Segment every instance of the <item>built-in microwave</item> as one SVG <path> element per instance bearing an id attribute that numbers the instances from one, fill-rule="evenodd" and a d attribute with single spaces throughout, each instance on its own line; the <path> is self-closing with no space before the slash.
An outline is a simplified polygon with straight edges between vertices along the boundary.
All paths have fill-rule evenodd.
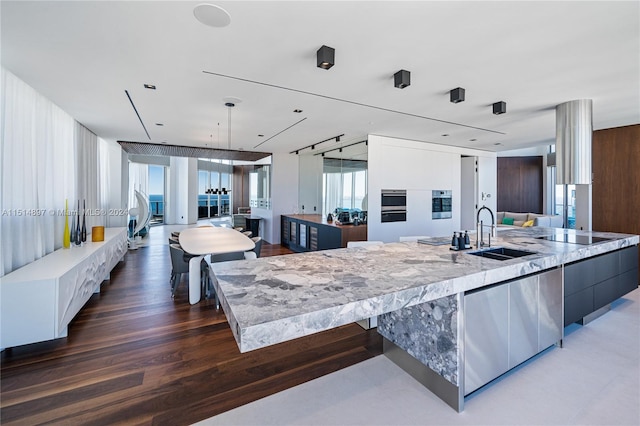
<path id="1" fill-rule="evenodd" d="M 452 217 L 452 190 L 432 190 L 432 219 L 446 219 Z"/>
<path id="2" fill-rule="evenodd" d="M 406 221 L 406 190 L 381 190 L 381 222 L 391 222 Z"/>

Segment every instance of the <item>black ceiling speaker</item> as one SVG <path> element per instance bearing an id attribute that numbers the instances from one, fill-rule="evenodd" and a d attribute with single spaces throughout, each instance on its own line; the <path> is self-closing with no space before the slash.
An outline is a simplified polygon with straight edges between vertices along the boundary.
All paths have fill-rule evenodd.
<path id="1" fill-rule="evenodd" d="M 402 89 L 410 85 L 410 72 L 406 70 L 400 70 L 394 74 L 394 87 Z"/>
<path id="2" fill-rule="evenodd" d="M 450 102 L 455 103 L 463 102 L 465 99 L 465 89 L 460 87 L 457 88 L 450 91 Z"/>
<path id="3" fill-rule="evenodd" d="M 317 51 L 317 67 L 322 68 L 326 70 L 330 69 L 334 65 L 335 57 L 335 49 L 324 45 Z"/>
<path id="4" fill-rule="evenodd" d="M 500 101 L 493 104 L 493 114 L 497 115 L 501 114 L 506 113 L 506 104 L 504 101 Z"/>

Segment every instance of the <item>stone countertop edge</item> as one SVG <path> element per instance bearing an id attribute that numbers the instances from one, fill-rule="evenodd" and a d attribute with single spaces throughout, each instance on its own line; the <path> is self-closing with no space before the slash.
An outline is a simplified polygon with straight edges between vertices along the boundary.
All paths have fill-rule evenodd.
<path id="1" fill-rule="evenodd" d="M 639 235 L 568 230 L 564 232 L 613 238 L 612 240 L 589 245 L 581 245 L 543 241 L 535 238 L 559 231 L 538 227 L 532 231 L 514 230 L 500 231 L 494 245 L 530 250 L 538 254 L 504 261 L 497 261 L 459 252 L 449 251 L 448 246 L 433 246 L 415 243 L 389 243 L 385 245 L 390 252 L 381 252 L 374 247 L 330 250 L 248 260 L 212 264 L 212 269 L 217 278 L 213 279 L 215 289 L 239 348 L 242 353 L 323 331 L 407 307 L 549 269 L 579 260 L 639 244 Z M 415 254 L 430 257 L 423 265 L 418 265 L 420 276 L 402 279 L 404 286 L 398 288 L 390 283 L 388 288 L 364 289 L 370 293 L 363 298 L 354 297 L 344 302 L 329 300 L 315 307 L 313 303 L 301 303 L 297 312 L 276 314 L 277 306 L 250 306 L 251 300 L 238 302 L 252 290 L 244 292 L 238 283 L 229 281 L 232 276 L 255 276 L 283 271 L 301 278 L 311 278 L 319 272 L 305 270 L 305 265 L 296 270 L 296 264 L 312 261 L 319 263 L 329 262 L 333 258 L 339 263 L 360 262 L 364 256 L 376 256 L 390 261 L 382 267 L 381 274 L 387 273 L 390 263 L 404 261 L 404 255 Z M 425 277 L 433 261 L 437 262 L 437 277 Z M 291 294 L 289 289 L 270 289 L 271 294 Z M 374 266 L 368 265 L 367 275 L 375 274 L 376 265 L 384 262 L 373 262 Z M 248 287 L 260 284 L 259 280 L 246 283 Z M 312 290 L 314 283 L 304 286 L 306 291 Z M 438 260 L 450 258 L 449 265 Z M 441 276 L 443 271 L 448 272 L 446 277 Z M 345 293 L 352 293 L 345 287 Z M 399 267 L 407 265 L 395 264 Z"/>

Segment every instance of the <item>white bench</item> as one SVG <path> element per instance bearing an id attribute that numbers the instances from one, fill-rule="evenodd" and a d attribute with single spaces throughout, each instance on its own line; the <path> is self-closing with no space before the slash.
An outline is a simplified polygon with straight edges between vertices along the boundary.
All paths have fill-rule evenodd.
<path id="1" fill-rule="evenodd" d="M 57 250 L 0 278 L 0 349 L 59 338 L 67 336 L 67 326 L 94 293 L 99 292 L 101 283 L 109 278 L 111 271 L 127 252 L 127 235 L 126 228 L 106 228 L 103 242 L 86 242 L 83 246 Z"/>

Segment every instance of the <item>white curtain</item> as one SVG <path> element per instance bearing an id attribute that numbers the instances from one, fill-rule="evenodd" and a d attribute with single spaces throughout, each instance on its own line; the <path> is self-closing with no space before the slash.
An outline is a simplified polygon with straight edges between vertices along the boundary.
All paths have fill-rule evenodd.
<path id="1" fill-rule="evenodd" d="M 342 207 L 342 177 L 341 173 L 324 173 L 324 193 L 323 214 L 333 213 L 337 207 Z"/>
<path id="2" fill-rule="evenodd" d="M 96 224 L 107 227 L 116 226 L 121 226 L 124 222 L 113 214 L 109 214 L 108 208 L 110 207 L 111 181 L 112 176 L 110 175 L 109 160 L 109 147 L 107 142 L 103 138 L 98 138 L 98 153 L 99 183 L 100 192 L 98 202 L 100 207 L 105 215 L 101 218 L 103 223 Z"/>
<path id="3" fill-rule="evenodd" d="M 2 190 L 0 197 L 1 224 L 0 229 L 0 276 L 43 256 L 62 246 L 64 219 L 63 211 L 66 198 L 71 202 L 77 199 L 74 144 L 74 119 L 7 70 L 1 67 L 1 99 L 0 122 L 1 126 L 0 159 L 0 186 Z"/>
<path id="4" fill-rule="evenodd" d="M 100 161 L 98 141 L 97 136 L 81 124 L 76 122 L 74 132 L 74 140 L 76 156 L 77 170 L 76 180 L 78 201 L 74 201 L 76 210 L 80 200 L 80 213 L 86 204 L 87 213 L 85 216 L 86 221 L 87 233 L 90 233 L 93 226 L 106 226 L 105 213 L 101 210 L 107 205 L 102 203 L 100 171 Z"/>
<path id="5" fill-rule="evenodd" d="M 134 194 L 134 190 L 138 190 L 144 194 L 148 195 L 148 164 L 129 162 L 129 180 L 128 203 L 128 208 L 138 207 L 138 202 Z"/>

